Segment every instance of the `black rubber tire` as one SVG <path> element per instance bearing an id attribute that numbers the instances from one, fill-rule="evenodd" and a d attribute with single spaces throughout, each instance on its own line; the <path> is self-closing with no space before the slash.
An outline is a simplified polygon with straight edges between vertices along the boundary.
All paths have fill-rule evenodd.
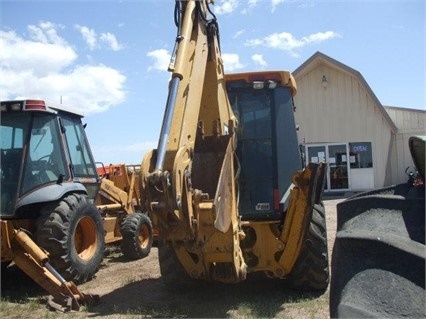
<path id="1" fill-rule="evenodd" d="M 319 204 L 315 204 L 313 208 L 312 216 L 308 231 L 299 257 L 295 264 L 294 268 L 285 281 L 286 285 L 294 289 L 309 291 L 324 291 L 327 289 L 329 282 L 329 270 L 328 253 L 327 236 L 325 210 L 323 203 Z"/>
<path id="2" fill-rule="evenodd" d="M 65 196 L 61 201 L 45 206 L 40 217 L 37 221 L 35 236 L 36 243 L 50 253 L 50 264 L 67 280 L 71 280 L 77 283 L 82 283 L 92 278 L 97 271 L 102 261 L 105 248 L 104 230 L 103 221 L 97 208 L 91 203 L 86 195 L 80 194 L 73 194 Z"/>
<path id="3" fill-rule="evenodd" d="M 424 189 L 413 192 L 403 185 L 399 185 L 394 187 L 363 194 L 346 200 L 337 206 L 337 232 L 332 257 L 330 293 L 330 318 L 364 318 L 368 317 L 393 318 L 425 318 L 425 202 Z"/>
<path id="4" fill-rule="evenodd" d="M 122 252 L 125 257 L 131 260 L 141 259 L 149 255 L 153 242 L 153 227 L 150 218 L 145 214 L 138 212 L 128 215 L 124 218 L 120 226 L 120 231 L 122 236 L 121 247 Z"/>
<path id="5" fill-rule="evenodd" d="M 178 285 L 180 286 L 185 285 L 189 282 L 194 280 L 188 275 L 178 259 L 174 250 L 174 249 L 159 240 L 158 251 L 160 270 L 163 282 L 166 284 L 166 287 L 170 287 Z"/>
<path id="6" fill-rule="evenodd" d="M 2 272 L 7 270 L 7 267 L 13 262 L 11 261 L 7 261 L 5 262 L 1 262 L 1 270 Z"/>

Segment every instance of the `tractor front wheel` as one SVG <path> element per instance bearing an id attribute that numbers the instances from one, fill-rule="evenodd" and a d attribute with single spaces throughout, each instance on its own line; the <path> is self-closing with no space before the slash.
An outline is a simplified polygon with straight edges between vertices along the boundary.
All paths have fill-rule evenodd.
<path id="1" fill-rule="evenodd" d="M 71 280 L 77 283 L 82 283 L 92 278 L 102 262 L 105 246 L 103 221 L 98 210 L 94 205 L 90 203 L 86 195 L 78 194 L 71 194 L 62 199 L 61 201 L 48 205 L 42 209 L 42 213 L 38 221 L 35 236 L 36 243 L 46 250 L 50 255 L 50 262 L 55 269 L 67 280 Z"/>
<path id="2" fill-rule="evenodd" d="M 306 237 L 304 241 L 300 255 L 292 271 L 285 281 L 287 285 L 295 289 L 309 291 L 324 291 L 327 289 L 329 282 L 329 265 L 328 256 L 327 235 L 325 210 L 324 206 L 321 202 L 320 204 L 315 204 L 313 208 L 312 217 Z"/>
<path id="3" fill-rule="evenodd" d="M 152 246 L 153 240 L 153 230 L 151 221 L 147 215 L 139 212 L 127 215 L 122 221 L 120 230 L 122 237 L 121 245 L 121 249 L 125 257 L 132 260 L 141 259 L 149 255 Z"/>

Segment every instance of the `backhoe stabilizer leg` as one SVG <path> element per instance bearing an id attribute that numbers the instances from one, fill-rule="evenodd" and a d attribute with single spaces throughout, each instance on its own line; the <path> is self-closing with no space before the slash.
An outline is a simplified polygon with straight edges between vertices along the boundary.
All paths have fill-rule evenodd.
<path id="1" fill-rule="evenodd" d="M 279 262 L 283 267 L 285 274 L 289 274 L 292 270 L 298 258 L 311 221 L 314 204 L 318 204 L 321 200 L 321 194 L 324 186 L 324 182 L 326 163 L 314 164 L 316 163 L 311 163 L 302 171 L 295 173 L 292 179 L 295 186 L 291 192 L 290 203 L 284 223 L 284 228 L 280 236 L 285 245 L 284 251 L 280 258 Z"/>
<path id="2" fill-rule="evenodd" d="M 33 241 L 23 230 L 15 230 L 10 224 L 1 229 L 8 229 L 9 248 L 13 255 L 13 260 L 18 267 L 23 271 L 46 291 L 51 295 L 48 302 L 51 307 L 62 312 L 72 311 L 79 311 L 81 305 L 93 305 L 99 303 L 99 296 L 80 292 L 74 283 L 65 281 L 62 277 L 48 262 L 48 255 L 39 247 Z M 8 223 L 3 220 L 2 223 Z"/>

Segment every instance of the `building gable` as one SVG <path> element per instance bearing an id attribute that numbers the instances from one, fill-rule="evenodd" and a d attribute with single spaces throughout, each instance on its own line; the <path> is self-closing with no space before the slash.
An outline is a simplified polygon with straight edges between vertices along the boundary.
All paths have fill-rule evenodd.
<path id="1" fill-rule="evenodd" d="M 306 161 L 326 161 L 329 165 L 327 184 L 330 191 L 345 188 L 352 190 L 361 190 L 382 187 L 389 184 L 391 180 L 392 162 L 391 160 L 397 131 L 396 126 L 361 74 L 357 71 L 321 53 L 317 52 L 293 72 L 298 88 L 298 93 L 295 97 L 296 112 L 295 116 L 299 129 L 299 141 L 304 146 Z M 345 170 L 346 174 L 343 180 L 333 173 L 341 169 Z M 360 149 L 368 153 L 368 162 L 364 162 L 362 156 L 367 154 L 359 154 Z"/>
<path id="2" fill-rule="evenodd" d="M 324 54 L 318 51 L 307 60 L 294 71 L 292 72 L 299 87 L 306 77 L 313 77 L 310 81 L 320 85 L 317 86 L 321 88 L 321 83 L 324 75 L 329 84 L 334 82 L 335 84 L 344 79 L 344 81 L 339 87 L 334 89 L 344 90 L 344 95 L 346 95 L 346 100 L 350 100 L 355 104 L 357 99 L 361 108 L 362 103 L 369 101 L 379 112 L 393 133 L 396 133 L 397 127 L 388 114 L 360 72 Z M 341 75 L 334 80 L 332 76 L 337 74 Z M 327 76 L 326 72 L 330 72 L 330 76 Z M 347 75 L 347 77 L 343 77 L 342 75 Z M 335 96 L 338 93 L 334 92 Z M 360 96 L 365 94 L 367 96 Z"/>

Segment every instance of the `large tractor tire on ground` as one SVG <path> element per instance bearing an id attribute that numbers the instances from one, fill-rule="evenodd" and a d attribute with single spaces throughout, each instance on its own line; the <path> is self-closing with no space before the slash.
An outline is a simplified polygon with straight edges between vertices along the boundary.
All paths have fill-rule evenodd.
<path id="1" fill-rule="evenodd" d="M 48 205 L 42 209 L 42 213 L 38 221 L 35 236 L 36 243 L 50 253 L 50 263 L 67 281 L 71 280 L 77 283 L 82 283 L 92 278 L 97 271 L 102 261 L 105 248 L 103 221 L 98 210 L 88 199 L 86 195 L 78 194 L 72 194 L 63 198 L 61 201 Z"/>
<path id="2" fill-rule="evenodd" d="M 332 269 L 330 291 L 330 317 L 335 318 L 364 318 L 368 317 L 415 318 L 425 318 L 425 202 L 424 187 L 412 187 L 408 184 L 402 184 L 397 186 L 362 194 L 348 199 L 337 206 L 337 231 L 332 260 Z"/>
<path id="3" fill-rule="evenodd" d="M 151 221 L 149 217 L 145 214 L 139 212 L 127 215 L 123 220 L 120 227 L 120 231 L 122 236 L 121 249 L 125 257 L 132 260 L 141 259 L 149 255 L 153 242 L 153 229 Z"/>
<path id="4" fill-rule="evenodd" d="M 1 262 L 1 271 L 5 271 L 10 264 L 11 264 L 11 261 L 6 261 L 8 262 Z"/>
<path id="5" fill-rule="evenodd" d="M 298 258 L 292 271 L 285 281 L 286 285 L 294 289 L 310 291 L 324 291 L 327 289 L 329 281 L 329 271 L 328 254 L 327 237 L 326 224 L 325 209 L 322 203 L 320 204 L 315 204 L 313 209 L 312 216 L 308 231 L 299 258 Z"/>
<path id="6" fill-rule="evenodd" d="M 158 249 L 159 260 L 160 270 L 163 282 L 165 283 L 167 287 L 185 286 L 190 282 L 194 282 L 194 280 L 188 275 L 178 259 L 174 250 L 174 249 L 166 244 L 161 240 L 159 240 Z"/>

